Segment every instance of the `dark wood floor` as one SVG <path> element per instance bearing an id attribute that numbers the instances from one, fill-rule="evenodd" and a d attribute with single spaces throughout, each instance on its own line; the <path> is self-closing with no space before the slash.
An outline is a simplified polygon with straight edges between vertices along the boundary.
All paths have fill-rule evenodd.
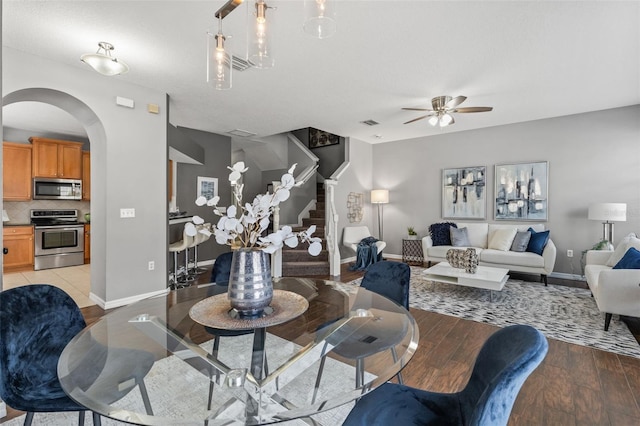
<path id="1" fill-rule="evenodd" d="M 526 381 L 516 401 L 509 425 L 640 425 L 640 359 L 633 358 L 549 339 L 549 352 L 542 364 Z M 411 308 L 411 312 L 415 318 L 420 330 L 419 346 L 413 358 L 402 373 L 407 385 L 439 392 L 454 392 L 463 388 L 468 379 L 476 356 L 483 343 L 498 327 Z M 96 306 L 82 309 L 87 321 L 91 323 L 104 315 L 104 311 Z M 363 273 L 350 271 L 343 265 L 340 279 L 345 282 L 358 278 Z M 550 280 L 551 283 L 583 287 L 585 283 L 570 281 Z M 20 414 L 8 408 L 9 414 L 0 423 Z M 635 329 L 636 340 L 640 337 L 634 320 L 626 319 Z M 208 274 L 204 274 L 200 281 L 207 282 Z"/>

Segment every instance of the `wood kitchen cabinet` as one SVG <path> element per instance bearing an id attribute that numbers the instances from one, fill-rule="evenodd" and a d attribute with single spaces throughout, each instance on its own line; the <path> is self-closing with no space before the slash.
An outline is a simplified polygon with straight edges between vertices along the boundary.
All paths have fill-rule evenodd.
<path id="1" fill-rule="evenodd" d="M 82 179 L 82 149 L 83 143 L 36 137 L 28 138 L 33 147 L 32 164 L 32 169 L 33 177 L 41 177 L 71 179 Z"/>
<path id="2" fill-rule="evenodd" d="M 91 225 L 89 224 L 85 224 L 84 227 L 84 263 L 89 265 L 90 261 L 90 233 Z"/>
<path id="3" fill-rule="evenodd" d="M 90 151 L 83 151 L 82 154 L 82 200 L 90 201 L 91 190 L 90 169 Z"/>
<path id="4" fill-rule="evenodd" d="M 4 269 L 12 268 L 29 267 L 33 268 L 34 262 L 34 231 L 32 226 L 5 226 L 3 229 L 3 247 L 9 251 L 3 255 L 4 265 Z"/>
<path id="5" fill-rule="evenodd" d="M 28 144 L 5 142 L 3 144 L 3 199 L 6 201 L 30 201 L 32 194 L 32 187 L 31 183 L 32 173 L 32 146 Z"/>

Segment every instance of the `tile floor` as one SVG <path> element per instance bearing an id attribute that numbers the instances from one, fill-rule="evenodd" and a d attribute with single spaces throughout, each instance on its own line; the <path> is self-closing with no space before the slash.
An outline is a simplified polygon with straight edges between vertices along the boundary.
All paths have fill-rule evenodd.
<path id="1" fill-rule="evenodd" d="M 3 289 L 8 289 L 24 285 L 35 284 L 50 284 L 59 287 L 69 294 L 80 307 L 84 307 L 97 304 L 89 299 L 90 287 L 90 264 L 76 266 L 43 270 L 37 271 L 31 271 L 11 272 L 3 274 Z"/>

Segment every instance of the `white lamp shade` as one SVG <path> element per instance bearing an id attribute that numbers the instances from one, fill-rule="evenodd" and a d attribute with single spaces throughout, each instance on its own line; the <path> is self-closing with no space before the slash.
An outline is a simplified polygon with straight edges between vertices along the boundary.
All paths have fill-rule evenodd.
<path id="1" fill-rule="evenodd" d="M 626 221 L 626 213 L 627 207 L 626 203 L 598 203 L 589 206 L 588 213 L 588 219 L 593 220 L 608 221 L 615 222 L 619 221 L 623 222 Z"/>
<path id="2" fill-rule="evenodd" d="M 377 190 L 372 190 L 371 193 L 371 202 L 375 204 L 384 204 L 389 203 L 389 191 L 385 189 L 379 189 Z"/>

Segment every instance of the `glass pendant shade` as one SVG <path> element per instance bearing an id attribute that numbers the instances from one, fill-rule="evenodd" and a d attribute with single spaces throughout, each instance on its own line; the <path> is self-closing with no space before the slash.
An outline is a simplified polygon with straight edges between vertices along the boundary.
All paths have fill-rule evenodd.
<path id="1" fill-rule="evenodd" d="M 248 62 L 253 66 L 257 68 L 269 68 L 273 67 L 275 62 L 272 49 L 271 38 L 271 27 L 273 27 L 273 14 L 270 12 L 267 19 L 267 4 L 262 0 L 257 0 L 254 8 L 248 7 L 248 39 L 249 43 L 248 48 Z"/>
<path id="2" fill-rule="evenodd" d="M 115 48 L 109 43 L 105 42 L 98 43 L 99 48 L 95 54 L 85 54 L 81 56 L 81 61 L 92 67 L 96 71 L 103 75 L 110 76 L 122 74 L 128 72 L 129 68 L 125 63 L 111 56 L 111 52 Z"/>
<path id="3" fill-rule="evenodd" d="M 306 33 L 321 39 L 329 37 L 335 34 L 337 28 L 335 19 L 334 0 L 305 0 L 304 4 L 305 10 L 305 21 L 303 25 L 303 28 Z"/>
<path id="4" fill-rule="evenodd" d="M 232 57 L 228 39 L 220 32 L 217 34 L 208 33 L 207 66 L 207 81 L 210 86 L 217 90 L 224 90 L 232 88 Z"/>

